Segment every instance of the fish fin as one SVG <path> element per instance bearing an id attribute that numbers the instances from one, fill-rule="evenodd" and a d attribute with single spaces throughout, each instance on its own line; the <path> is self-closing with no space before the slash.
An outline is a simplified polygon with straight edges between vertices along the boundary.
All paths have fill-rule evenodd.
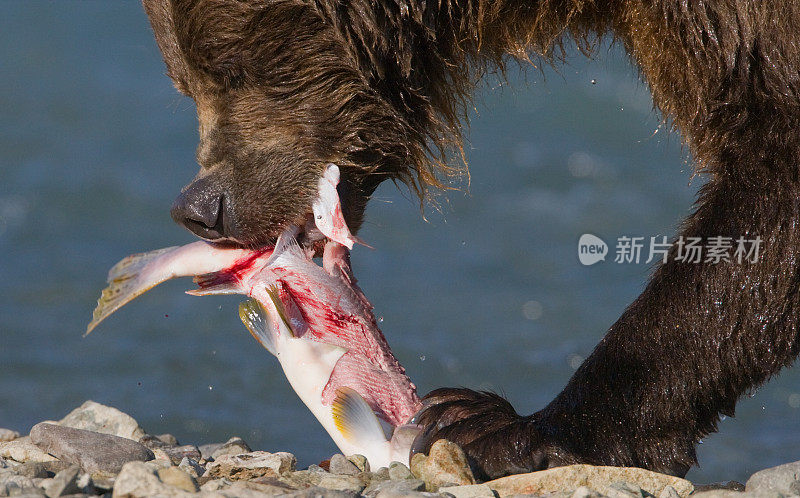
<path id="1" fill-rule="evenodd" d="M 273 286 L 266 287 L 266 291 L 276 310 L 280 318 L 289 332 L 291 336 L 295 335 L 292 328 L 291 323 L 288 318 L 284 305 L 279 296 L 277 286 Z"/>
<path id="2" fill-rule="evenodd" d="M 239 304 L 239 316 L 245 326 L 254 338 L 273 355 L 277 357 L 276 337 L 268 323 L 269 318 L 267 312 L 257 300 L 250 299 Z"/>
<path id="3" fill-rule="evenodd" d="M 320 232 L 331 240 L 336 241 L 351 250 L 356 241 L 349 229 L 343 215 L 337 189 L 340 177 L 339 167 L 332 163 L 327 165 L 326 169 L 318 183 L 318 194 L 312 205 L 315 224 Z"/>
<path id="4" fill-rule="evenodd" d="M 296 237 L 299 232 L 299 226 L 291 225 L 279 235 L 277 239 L 272 253 L 263 265 L 265 268 L 271 264 L 288 248 L 290 248 L 293 241 L 296 245 Z"/>
<path id="5" fill-rule="evenodd" d="M 336 394 L 332 403 L 332 415 L 336 427 L 346 439 L 354 443 L 365 440 L 379 442 L 386 442 L 386 436 L 377 417 L 370 406 L 357 391 L 348 387 L 341 387 L 336 390 Z"/>
<path id="6" fill-rule="evenodd" d="M 196 276 L 192 279 L 198 286 L 198 288 L 186 291 L 186 294 L 197 296 L 217 295 L 240 294 L 244 293 L 238 284 L 227 271 L 223 270 L 222 271 L 214 272 Z"/>
<path id="7" fill-rule="evenodd" d="M 150 280 L 139 278 L 149 264 L 168 253 L 178 249 L 178 247 L 170 247 L 144 253 L 134 254 L 123 259 L 113 266 L 109 272 L 107 280 L 109 285 L 102 292 L 84 336 L 88 335 L 97 325 L 125 304 L 171 277 L 167 276 L 160 277 Z"/>
<path id="8" fill-rule="evenodd" d="M 396 458 L 409 459 L 412 445 L 416 438 L 421 433 L 421 426 L 414 424 L 404 424 L 395 428 L 390 441 L 390 453 Z"/>

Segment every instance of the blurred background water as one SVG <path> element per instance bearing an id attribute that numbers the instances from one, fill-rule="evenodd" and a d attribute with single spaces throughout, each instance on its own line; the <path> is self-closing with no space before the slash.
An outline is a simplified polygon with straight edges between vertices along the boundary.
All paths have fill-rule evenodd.
<path id="1" fill-rule="evenodd" d="M 200 444 L 239 435 L 257 449 L 293 451 L 306 466 L 332 455 L 336 448 L 288 386 L 277 363 L 246 332 L 236 317 L 239 298 L 193 298 L 183 294 L 190 281 L 169 282 L 121 311 L 88 338 L 81 337 L 109 268 L 128 253 L 186 243 L 193 237 L 171 221 L 168 210 L 175 195 L 195 174 L 196 119 L 192 102 L 173 91 L 139 2 L 6 0 L 0 4 L 0 384 L 0 426 L 27 432 L 38 420 L 59 418 L 88 398 L 129 412 L 151 433 L 172 432 L 182 441 Z M 470 191 L 452 192 L 423 220 L 415 200 L 389 183 L 378 191 L 360 235 L 377 249 L 356 248 L 353 264 L 393 349 L 422 393 L 440 386 L 460 385 L 504 392 L 524 414 L 548 403 L 627 305 L 641 291 L 650 269 L 647 265 L 604 263 L 585 268 L 577 260 L 577 239 L 586 232 L 598 235 L 613 245 L 617 236 L 670 236 L 689 209 L 702 178 L 693 179 L 678 136 L 667 132 L 652 109 L 649 94 L 618 47 L 603 47 L 593 62 L 575 54 L 561 68 L 510 72 L 510 86 L 490 77 L 479 92 L 466 151 L 471 167 Z M 699 447 L 700 465 L 688 477 L 701 482 L 745 478 L 754 470 L 800 458 L 800 370 L 794 368 L 739 403 L 738 414 Z"/>

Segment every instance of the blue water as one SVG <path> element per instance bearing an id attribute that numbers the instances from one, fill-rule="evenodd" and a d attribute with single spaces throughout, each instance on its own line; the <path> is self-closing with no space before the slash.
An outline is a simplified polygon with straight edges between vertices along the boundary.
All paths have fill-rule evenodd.
<path id="1" fill-rule="evenodd" d="M 39 420 L 58 418 L 88 398 L 128 411 L 151 433 L 171 432 L 181 440 L 198 444 L 240 435 L 256 449 L 294 451 L 305 465 L 327 458 L 336 448 L 287 385 L 276 362 L 250 338 L 236 317 L 237 298 L 193 298 L 183 294 L 190 281 L 169 282 L 125 308 L 86 339 L 81 337 L 109 267 L 129 253 L 189 242 L 192 236 L 172 223 L 168 211 L 175 194 L 195 175 L 196 122 L 193 103 L 172 90 L 139 2 L 5 0 L 0 7 L 0 301 L 0 426 L 26 431 Z M 605 47 L 593 62 L 575 54 L 566 66 L 510 74 L 510 85 L 490 77 L 478 95 L 466 150 L 471 169 L 471 185 L 439 198 L 440 210 L 427 206 L 425 222 L 413 197 L 388 183 L 378 191 L 361 234 L 377 250 L 355 249 L 354 267 L 395 352 L 422 393 L 442 385 L 502 390 L 522 413 L 539 409 L 561 389 L 577 365 L 642 288 L 651 267 L 607 261 L 586 268 L 577 261 L 577 240 L 583 232 L 597 234 L 613 246 L 617 237 L 671 235 L 689 208 L 702 178 L 693 178 L 678 136 L 668 132 L 651 109 L 650 95 L 619 49 Z M 699 447 L 701 466 L 688 476 L 699 482 L 746 478 L 753 470 L 800 458 L 800 369 L 788 370 L 738 406 L 738 417 L 722 422 L 720 432 Z"/>

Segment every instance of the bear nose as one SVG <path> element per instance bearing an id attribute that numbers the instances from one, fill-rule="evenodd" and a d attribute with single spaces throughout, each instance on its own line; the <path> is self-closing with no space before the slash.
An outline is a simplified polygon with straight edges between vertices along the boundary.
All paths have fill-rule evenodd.
<path id="1" fill-rule="evenodd" d="M 186 187 L 176 199 L 171 209 L 171 215 L 173 220 L 201 238 L 209 240 L 216 240 L 226 237 L 225 228 L 225 197 L 206 177 L 197 180 Z"/>

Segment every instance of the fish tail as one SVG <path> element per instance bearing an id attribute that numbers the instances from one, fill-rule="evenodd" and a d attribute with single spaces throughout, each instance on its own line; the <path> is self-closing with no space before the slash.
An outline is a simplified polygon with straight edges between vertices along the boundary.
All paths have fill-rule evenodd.
<path id="1" fill-rule="evenodd" d="M 136 254 L 126 257 L 111 268 L 108 275 L 108 287 L 103 290 L 93 313 L 93 317 L 84 335 L 88 335 L 98 324 L 122 306 L 163 281 L 164 280 L 142 280 L 140 277 L 148 265 L 178 247 L 170 247 L 144 253 Z"/>

